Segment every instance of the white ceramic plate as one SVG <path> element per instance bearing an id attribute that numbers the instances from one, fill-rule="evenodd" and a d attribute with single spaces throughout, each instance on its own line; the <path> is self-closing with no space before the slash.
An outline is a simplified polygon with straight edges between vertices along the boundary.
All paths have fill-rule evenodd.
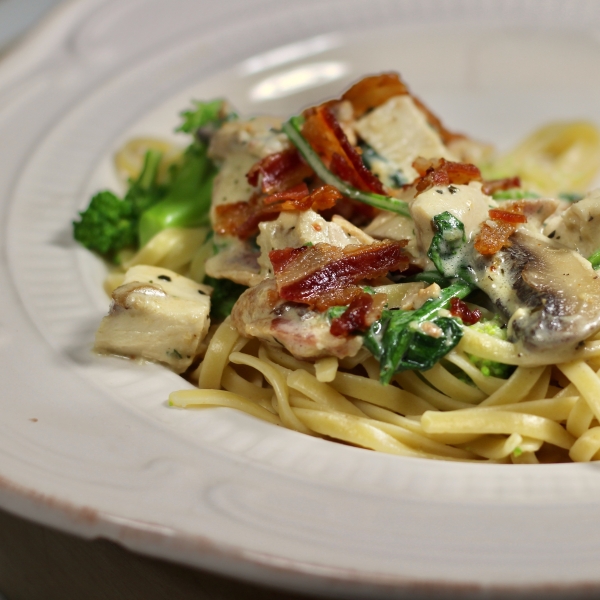
<path id="1" fill-rule="evenodd" d="M 95 189 L 116 185 L 109 156 L 127 136 L 139 133 L 169 135 L 188 99 L 227 96 L 242 113 L 289 113 L 334 94 L 362 74 L 396 68 L 450 127 L 505 146 L 549 119 L 586 117 L 600 122 L 600 4 L 575 0 L 564 2 L 374 0 L 310 1 L 82 0 L 68 4 L 0 65 L 0 358 L 2 418 L 0 422 L 0 505 L 17 514 L 88 537 L 104 536 L 141 552 L 268 584 L 346 596 L 397 597 L 439 593 L 482 597 L 509 591 L 550 595 L 600 592 L 600 471 L 597 465 L 463 465 L 386 456 L 306 437 L 228 410 L 182 411 L 166 407 L 168 392 L 183 385 L 181 379 L 159 367 L 93 356 L 90 350 L 95 329 L 108 304 L 101 290 L 102 265 L 70 240 L 70 223 Z"/>

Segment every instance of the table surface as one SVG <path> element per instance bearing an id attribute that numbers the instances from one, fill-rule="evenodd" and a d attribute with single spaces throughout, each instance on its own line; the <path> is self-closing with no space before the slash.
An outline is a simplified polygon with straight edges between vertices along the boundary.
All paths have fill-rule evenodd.
<path id="1" fill-rule="evenodd" d="M 0 510 L 0 585 L 6 600 L 181 600 L 301 600 L 307 596 L 272 590 L 259 586 L 242 583 L 223 577 L 135 554 L 108 540 L 84 540 L 19 518 Z"/>

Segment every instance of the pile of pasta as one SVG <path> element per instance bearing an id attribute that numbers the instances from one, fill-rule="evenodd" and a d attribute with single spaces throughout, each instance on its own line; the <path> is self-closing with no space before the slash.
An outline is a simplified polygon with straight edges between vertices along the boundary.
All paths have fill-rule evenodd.
<path id="1" fill-rule="evenodd" d="M 379 383 L 379 364 L 365 349 L 354 357 L 340 360 L 329 357 L 310 362 L 297 360 L 283 349 L 241 337 L 228 319 L 211 331 L 203 360 L 191 376 L 200 389 L 176 391 L 170 395 L 170 404 L 180 407 L 224 406 L 237 409 L 274 424 L 307 434 L 387 453 L 405 456 L 449 460 L 507 463 L 590 461 L 600 458 L 600 335 L 586 343 L 585 358 L 564 364 L 532 367 L 520 365 L 507 380 L 483 374 L 470 362 L 467 353 L 509 364 L 518 364 L 519 358 L 512 344 L 466 328 L 463 341 L 444 359 L 471 378 L 474 385 L 465 382 L 440 363 L 428 371 L 419 373 L 408 371 L 397 374 L 393 384 L 385 386 Z"/>
<path id="2" fill-rule="evenodd" d="M 228 320 L 212 326 L 199 355 L 200 362 L 187 376 L 199 389 L 176 391 L 170 395 L 171 406 L 190 408 L 222 406 L 240 410 L 268 422 L 307 434 L 372 450 L 404 456 L 450 460 L 503 463 L 526 463 L 600 460 L 600 333 L 590 339 L 572 362 L 542 366 L 528 364 L 512 344 L 467 327 L 458 346 L 428 372 L 407 371 L 396 374 L 391 385 L 379 384 L 379 363 L 364 348 L 354 357 L 339 360 L 333 356 L 312 361 L 298 360 L 282 348 L 242 337 Z M 488 176 L 498 176 L 515 169 L 516 164 L 530 168 L 521 175 L 535 188 L 540 181 L 549 181 L 548 172 L 572 173 L 571 164 L 574 155 L 578 164 L 590 156 L 586 144 L 594 131 L 586 124 L 555 124 L 537 131 L 516 150 L 487 168 Z M 122 283 L 125 269 L 141 264 L 165 267 L 200 282 L 204 279 L 204 264 L 214 251 L 209 227 L 194 229 L 165 229 L 106 277 L 105 288 L 108 294 Z M 469 355 L 517 366 L 508 380 L 485 375 L 469 360 Z M 117 155 L 117 167 L 130 155 L 135 140 Z M 566 161 L 565 155 L 571 162 L 557 170 L 556 160 Z M 124 170 L 133 177 L 139 169 L 137 162 L 134 170 Z"/>

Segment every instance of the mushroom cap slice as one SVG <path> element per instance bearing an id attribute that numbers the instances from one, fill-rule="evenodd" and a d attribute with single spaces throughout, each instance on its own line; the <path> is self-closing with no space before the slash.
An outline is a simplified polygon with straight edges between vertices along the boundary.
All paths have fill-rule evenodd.
<path id="1" fill-rule="evenodd" d="M 588 337 L 600 329 L 600 277 L 583 257 L 555 241 L 521 228 L 510 237 L 510 245 L 491 257 L 475 257 L 474 264 L 478 286 L 489 295 L 499 309 L 509 318 L 509 339 L 522 345 L 524 351 L 540 354 L 540 364 L 569 359 Z"/>

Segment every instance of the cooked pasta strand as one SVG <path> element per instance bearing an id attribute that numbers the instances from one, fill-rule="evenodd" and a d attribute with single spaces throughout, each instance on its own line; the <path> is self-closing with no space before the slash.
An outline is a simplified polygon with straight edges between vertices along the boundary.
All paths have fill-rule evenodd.
<path id="1" fill-rule="evenodd" d="M 580 437 L 589 429 L 594 416 L 593 412 L 590 408 L 588 403 L 584 397 L 579 397 L 568 416 L 566 426 L 567 431 L 576 437 Z"/>
<path id="2" fill-rule="evenodd" d="M 402 443 L 380 429 L 352 415 L 300 408 L 294 408 L 294 412 L 310 429 L 318 433 L 356 445 L 386 453 L 417 457 L 422 457 L 424 453 L 417 451 Z"/>
<path id="3" fill-rule="evenodd" d="M 545 366 L 532 368 L 518 367 L 505 384 L 481 403 L 480 406 L 497 406 L 517 402 L 526 397 L 544 371 Z"/>
<path id="4" fill-rule="evenodd" d="M 422 373 L 423 378 L 442 393 L 455 400 L 471 403 L 476 403 L 481 401 L 485 398 L 485 394 L 467 383 L 458 379 L 442 366 L 439 363 L 430 369 Z"/>
<path id="5" fill-rule="evenodd" d="M 600 420 L 600 379 L 596 373 L 583 361 L 575 361 L 558 365 L 558 367 L 569 379 L 577 388 L 588 404 L 589 408 L 597 419 Z"/>
<path id="6" fill-rule="evenodd" d="M 287 380 L 288 386 L 293 389 L 302 393 L 309 398 L 319 404 L 340 412 L 364 417 L 364 413 L 341 394 L 327 384 L 318 381 L 316 377 L 303 370 L 297 370 L 288 375 Z"/>
<path id="7" fill-rule="evenodd" d="M 289 394 L 287 385 L 285 375 L 274 366 L 266 361 L 256 357 L 237 352 L 233 353 L 229 356 L 230 361 L 236 364 L 244 364 L 252 367 L 261 372 L 265 378 L 273 388 L 277 402 L 277 411 L 281 420 L 286 427 L 305 433 L 309 433 L 309 430 L 296 416 L 289 405 Z"/>
<path id="8" fill-rule="evenodd" d="M 228 317 L 218 328 L 213 336 L 206 352 L 205 357 L 200 366 L 200 371 L 198 385 L 201 389 L 220 389 L 222 374 L 233 348 L 240 336 L 237 330 L 232 326 Z"/>
<path id="9" fill-rule="evenodd" d="M 477 409 L 441 413 L 437 412 L 428 412 L 422 415 L 420 420 L 426 433 L 446 433 L 450 432 L 463 433 L 494 434 L 510 434 L 515 433 L 542 440 L 562 448 L 568 449 L 573 445 L 575 438 L 555 422 L 538 416 L 506 411 L 481 411 Z"/>
<path id="10" fill-rule="evenodd" d="M 500 436 L 485 436 L 469 443 L 464 446 L 466 449 L 485 458 L 498 460 L 509 456 L 521 445 L 523 438 L 518 433 L 511 433 L 508 437 Z"/>
<path id="11" fill-rule="evenodd" d="M 428 410 L 435 410 L 434 406 L 416 395 L 391 385 L 383 386 L 377 381 L 348 373 L 338 372 L 336 378 L 331 384 L 333 388 L 344 395 L 378 405 L 404 415 L 419 415 Z"/>
<path id="12" fill-rule="evenodd" d="M 419 378 L 414 371 L 406 371 L 396 375 L 395 379 L 400 384 L 402 388 L 427 401 L 436 408 L 440 410 L 451 410 L 471 407 L 470 403 L 464 402 L 450 398 L 432 388 Z"/>
<path id="13" fill-rule="evenodd" d="M 318 381 L 327 383 L 334 380 L 338 369 L 339 363 L 337 357 L 327 357 L 317 360 L 315 363 L 315 374 Z"/>
<path id="14" fill-rule="evenodd" d="M 445 359 L 458 367 L 467 374 L 478 388 L 487 395 L 491 394 L 498 390 L 505 382 L 505 380 L 484 374 L 468 359 L 464 353 L 455 350 L 446 355 Z"/>
<path id="15" fill-rule="evenodd" d="M 592 460 L 598 460 L 600 457 L 596 457 L 596 456 L 600 450 L 600 427 L 595 427 L 588 430 L 575 442 L 570 450 L 569 455 L 572 460 L 576 462 L 588 462 Z"/>
<path id="16" fill-rule="evenodd" d="M 228 391 L 218 390 L 182 390 L 171 393 L 169 400 L 171 405 L 185 408 L 205 406 L 220 406 L 233 408 L 237 409 L 274 424 L 281 425 L 282 423 L 278 416 L 273 414 L 261 406 L 238 395 Z"/>

